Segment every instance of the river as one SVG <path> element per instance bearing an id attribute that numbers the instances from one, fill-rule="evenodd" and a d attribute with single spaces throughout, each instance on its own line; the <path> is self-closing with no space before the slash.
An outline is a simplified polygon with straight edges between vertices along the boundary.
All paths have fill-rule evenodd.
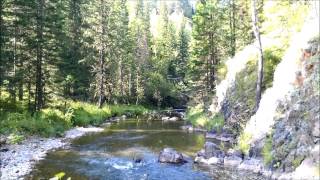
<path id="1" fill-rule="evenodd" d="M 192 163 L 196 152 L 202 148 L 205 141 L 204 135 L 200 133 L 187 133 L 179 128 L 185 122 L 171 122 L 165 123 L 161 121 L 125 120 L 105 128 L 105 132 L 87 135 L 73 141 L 71 147 L 67 149 L 60 149 L 56 151 L 48 153 L 45 159 L 40 161 L 35 167 L 31 174 L 26 177 L 26 179 L 47 179 L 52 178 L 55 174 L 63 172 L 65 174 L 64 178 L 70 177 L 74 180 L 90 179 L 121 180 L 136 180 L 140 179 L 169 180 L 191 180 L 222 179 L 260 179 L 258 175 L 253 174 L 246 172 L 239 172 L 233 169 L 226 169 L 222 167 L 214 166 L 206 166 Z M 186 155 L 188 162 L 182 165 L 162 164 L 158 162 L 158 154 L 164 147 L 171 147 Z"/>

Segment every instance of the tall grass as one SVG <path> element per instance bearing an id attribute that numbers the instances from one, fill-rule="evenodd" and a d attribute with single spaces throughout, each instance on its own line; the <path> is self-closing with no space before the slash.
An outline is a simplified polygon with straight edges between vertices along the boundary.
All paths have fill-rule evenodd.
<path id="1" fill-rule="evenodd" d="M 106 105 L 99 109 L 96 105 L 83 102 L 63 101 L 56 101 L 50 104 L 50 106 L 40 111 L 33 114 L 27 111 L 25 104 L 18 102 L 13 102 L 6 96 L 2 96 L 0 99 L 0 133 L 3 134 L 12 134 L 10 133 L 18 134 L 39 135 L 47 137 L 52 136 L 62 136 L 64 132 L 72 127 L 79 126 L 98 125 L 104 122 L 108 118 L 114 116 L 126 115 L 131 117 L 141 115 L 148 110 L 142 106 L 134 105 Z"/>

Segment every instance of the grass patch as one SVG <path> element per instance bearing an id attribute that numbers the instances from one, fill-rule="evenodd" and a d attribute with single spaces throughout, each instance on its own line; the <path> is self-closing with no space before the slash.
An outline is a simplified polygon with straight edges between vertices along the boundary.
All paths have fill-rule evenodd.
<path id="1" fill-rule="evenodd" d="M 142 106 L 134 105 L 106 105 L 99 109 L 96 105 L 84 102 L 62 101 L 56 101 L 46 108 L 32 114 L 27 109 L 22 102 L 13 103 L 5 96 L 0 98 L 1 105 L 0 106 L 0 134 L 18 134 L 13 137 L 13 142 L 19 141 L 18 135 L 26 134 L 27 135 L 40 135 L 45 137 L 54 136 L 62 136 L 64 132 L 72 127 L 79 126 L 98 125 L 104 122 L 108 118 L 113 116 L 126 115 L 131 117 L 141 115 L 148 110 Z"/>

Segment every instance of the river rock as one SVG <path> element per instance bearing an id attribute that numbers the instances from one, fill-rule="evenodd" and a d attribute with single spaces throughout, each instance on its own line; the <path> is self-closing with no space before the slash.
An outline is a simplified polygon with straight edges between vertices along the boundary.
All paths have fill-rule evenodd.
<path id="1" fill-rule="evenodd" d="M 167 116 L 163 117 L 161 117 L 161 120 L 163 121 L 167 121 L 171 118 Z"/>
<path id="2" fill-rule="evenodd" d="M 206 136 L 206 138 L 211 139 L 216 139 L 220 141 L 227 142 L 233 142 L 234 140 L 234 136 L 231 134 L 224 133 L 220 134 L 212 133 L 207 133 Z"/>
<path id="3" fill-rule="evenodd" d="M 224 163 L 224 159 L 222 158 L 216 157 L 212 157 L 208 159 L 208 164 L 210 165 L 219 164 L 223 164 Z"/>
<path id="4" fill-rule="evenodd" d="M 177 121 L 181 119 L 178 117 L 172 117 L 168 119 L 170 120 L 168 121 Z"/>
<path id="5" fill-rule="evenodd" d="M 200 158 L 200 156 L 204 157 L 205 155 L 205 151 L 206 150 L 202 149 L 201 150 L 197 152 L 197 156 L 199 156 Z"/>
<path id="6" fill-rule="evenodd" d="M 166 148 L 162 150 L 159 155 L 158 161 L 162 163 L 169 163 L 178 164 L 187 162 L 184 158 L 182 154 L 179 152 L 171 148 Z"/>
<path id="7" fill-rule="evenodd" d="M 123 120 L 127 119 L 127 116 L 126 115 L 122 115 L 121 118 Z"/>
<path id="8" fill-rule="evenodd" d="M 225 155 L 223 151 L 221 150 L 220 149 L 215 143 L 211 142 L 207 142 L 205 143 L 204 152 L 205 150 L 204 155 L 206 159 L 208 159 L 212 157 L 223 158 Z"/>
<path id="9" fill-rule="evenodd" d="M 227 166 L 239 166 L 241 164 L 242 160 L 242 158 L 237 156 L 227 156 L 225 157 L 224 158 L 224 164 Z"/>
<path id="10" fill-rule="evenodd" d="M 0 146 L 6 144 L 7 142 L 7 140 L 5 136 L 0 136 Z"/>
<path id="11" fill-rule="evenodd" d="M 222 158 L 214 157 L 210 157 L 212 158 L 207 159 L 202 156 L 197 156 L 194 161 L 196 163 L 200 163 L 209 165 L 222 164 L 224 163 L 224 159 Z"/>

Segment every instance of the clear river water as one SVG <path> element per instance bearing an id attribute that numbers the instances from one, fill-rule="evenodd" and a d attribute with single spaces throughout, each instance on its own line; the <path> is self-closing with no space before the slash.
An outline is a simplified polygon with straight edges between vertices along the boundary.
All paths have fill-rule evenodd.
<path id="1" fill-rule="evenodd" d="M 220 179 L 264 179 L 260 176 L 249 172 L 239 171 L 216 166 L 209 166 L 194 164 L 193 161 L 196 152 L 200 150 L 205 142 L 204 134 L 198 133 L 188 133 L 180 129 L 184 122 L 171 122 L 165 123 L 161 121 L 125 120 L 105 128 L 104 132 L 87 135 L 73 141 L 70 148 L 66 149 L 61 149 L 48 153 L 45 159 L 39 162 L 31 173 L 25 179 L 48 179 L 54 177 L 54 175 L 61 172 L 65 172 L 64 180 L 69 177 L 73 180 L 95 179 L 110 180 L 195 180 Z M 160 151 L 166 147 L 171 147 L 186 155 L 188 162 L 182 165 L 164 164 L 158 162 L 158 156 Z"/>

